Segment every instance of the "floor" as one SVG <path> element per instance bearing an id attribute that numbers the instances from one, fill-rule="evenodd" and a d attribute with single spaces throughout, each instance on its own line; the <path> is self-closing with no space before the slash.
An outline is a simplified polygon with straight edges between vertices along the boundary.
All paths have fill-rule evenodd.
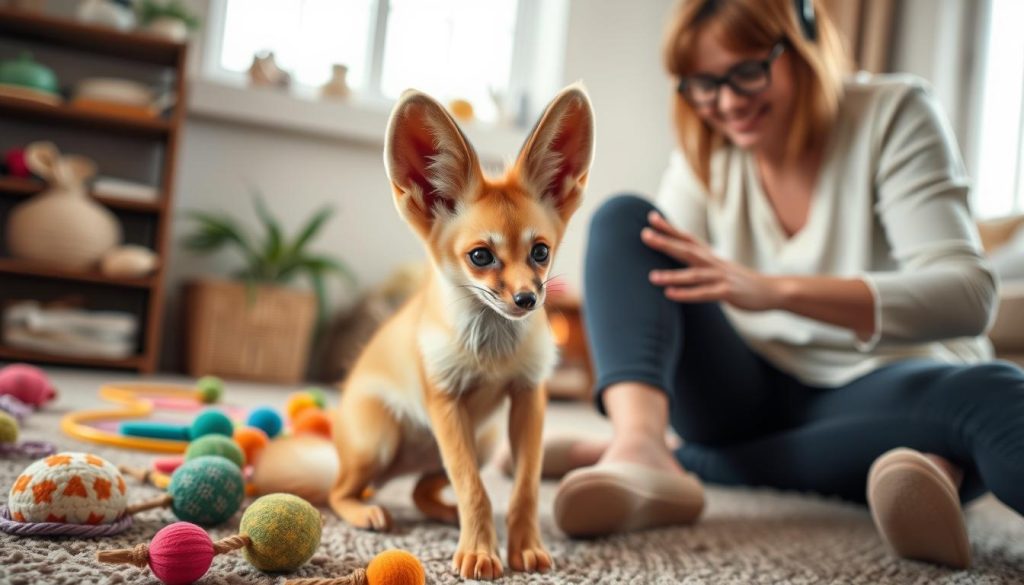
<path id="1" fill-rule="evenodd" d="M 696 526 L 652 531 L 589 541 L 571 541 L 552 524 L 550 508 L 556 485 L 545 482 L 540 493 L 543 536 L 556 562 L 556 571 L 547 575 L 506 574 L 501 583 L 852 583 L 1024 583 L 1024 521 L 990 496 L 972 505 L 967 515 L 976 561 L 970 571 L 955 571 L 892 558 L 878 539 L 865 508 L 809 495 L 750 489 L 709 488 L 707 513 Z M 447 567 L 459 534 L 455 528 L 425 522 L 410 502 L 411 480 L 401 479 L 388 485 L 376 495 L 393 512 L 398 524 L 393 533 L 378 534 L 352 529 L 324 510 L 325 524 L 321 548 L 311 561 L 290 577 L 338 577 L 366 564 L 376 553 L 388 548 L 409 549 L 423 561 L 430 583 L 460 583 Z M 149 573 L 129 566 L 110 568 L 97 565 L 93 559 L 97 549 L 124 547 L 147 541 L 159 528 L 175 520 L 170 512 L 157 510 L 138 515 L 135 525 L 123 535 L 96 540 L 19 538 L 0 533 L 0 583 L 23 584 L 50 583 L 157 583 Z M 26 438 L 47 438 L 67 450 L 88 450 L 121 464 L 145 465 L 151 454 L 75 442 L 57 431 L 60 417 L 69 411 L 99 406 L 96 395 L 101 383 L 136 379 L 128 374 L 63 369 L 47 369 L 62 394 L 58 402 L 31 417 L 22 432 Z M 546 433 L 605 436 L 609 426 L 584 403 L 553 403 L 546 421 Z M 261 574 L 236 553 L 218 557 L 201 583 L 283 583 L 286 576 Z M 228 384 L 227 401 L 238 404 L 282 406 L 292 388 L 235 382 Z M 492 466 L 484 469 L 483 477 L 494 504 L 500 538 L 511 483 Z M 0 460 L 0 501 L 6 501 L 7 488 L 29 460 Z M 237 528 L 238 517 L 211 532 L 216 538 L 232 534 Z M 132 487 L 132 500 L 154 496 L 153 488 Z M 183 382 L 185 378 L 161 377 L 158 381 Z"/>

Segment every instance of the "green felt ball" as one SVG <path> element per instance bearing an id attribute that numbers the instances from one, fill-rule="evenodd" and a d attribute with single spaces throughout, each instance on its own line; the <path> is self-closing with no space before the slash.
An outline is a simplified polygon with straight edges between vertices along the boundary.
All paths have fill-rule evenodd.
<path id="1" fill-rule="evenodd" d="M 206 376 L 199 379 L 197 383 L 197 388 L 200 394 L 200 400 L 206 404 L 213 404 L 220 401 L 224 392 L 224 384 L 222 380 L 215 376 Z"/>
<path id="2" fill-rule="evenodd" d="M 217 456 L 226 458 L 242 469 L 245 465 L 245 456 L 238 444 L 232 439 L 219 434 L 203 435 L 190 443 L 185 452 L 185 461 L 204 456 Z"/>
<path id="3" fill-rule="evenodd" d="M 190 429 L 190 438 L 194 440 L 200 437 L 212 434 L 217 434 L 229 437 L 233 436 L 234 426 L 231 420 L 222 412 L 210 409 L 199 414 L 193 422 Z"/>
<path id="4" fill-rule="evenodd" d="M 182 464 L 173 474 L 167 492 L 173 498 L 172 511 L 181 520 L 205 526 L 212 526 L 222 523 L 232 517 L 239 510 L 245 494 L 244 478 L 238 466 L 223 457 L 206 455 L 194 458 Z"/>
<path id="5" fill-rule="evenodd" d="M 310 395 L 313 399 L 318 408 L 323 409 L 327 408 L 327 397 L 325 392 L 320 387 L 309 387 L 304 390 L 304 392 Z"/>
<path id="6" fill-rule="evenodd" d="M 260 570 L 268 572 L 284 572 L 296 570 L 311 558 L 319 546 L 322 532 L 321 516 L 317 509 L 303 499 L 289 494 L 278 493 L 260 497 L 248 507 L 242 517 L 239 532 L 249 537 L 251 544 L 245 548 L 245 555 L 248 561 Z"/>
<path id="7" fill-rule="evenodd" d="M 7 413 L 0 410 L 0 443 L 15 443 L 18 437 L 19 431 L 17 420 Z"/>

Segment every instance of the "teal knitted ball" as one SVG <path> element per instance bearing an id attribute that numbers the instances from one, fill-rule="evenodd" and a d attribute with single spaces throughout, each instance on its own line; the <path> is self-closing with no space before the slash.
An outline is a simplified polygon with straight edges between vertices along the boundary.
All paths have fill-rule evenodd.
<path id="1" fill-rule="evenodd" d="M 234 426 L 230 418 L 222 412 L 210 409 L 200 413 L 193 422 L 190 429 L 190 438 L 194 440 L 205 435 L 218 434 L 229 437 L 233 436 Z"/>
<path id="2" fill-rule="evenodd" d="M 245 467 L 245 456 L 238 444 L 232 439 L 219 434 L 210 434 L 198 438 L 191 442 L 187 448 L 184 456 L 186 461 L 194 459 L 198 457 L 211 455 L 225 458 L 236 464 L 240 469 Z"/>
<path id="3" fill-rule="evenodd" d="M 232 517 L 239 510 L 245 494 L 245 489 L 243 475 L 238 466 L 223 457 L 208 455 L 186 461 L 173 473 L 167 492 L 173 498 L 172 511 L 181 520 L 205 526 L 212 526 L 220 524 Z"/>

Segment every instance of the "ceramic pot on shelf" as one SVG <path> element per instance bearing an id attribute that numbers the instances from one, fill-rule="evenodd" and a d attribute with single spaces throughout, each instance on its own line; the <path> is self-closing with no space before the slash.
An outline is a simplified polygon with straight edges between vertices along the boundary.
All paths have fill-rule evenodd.
<path id="1" fill-rule="evenodd" d="M 26 148 L 25 158 L 29 169 L 49 183 L 50 188 L 14 208 L 10 213 L 5 231 L 8 249 L 13 257 L 71 270 L 93 270 L 104 254 L 119 244 L 122 239 L 121 225 L 111 212 L 88 196 L 84 182 L 96 172 L 95 164 L 87 158 L 74 155 L 62 156 L 54 144 L 47 142 L 34 142 Z"/>

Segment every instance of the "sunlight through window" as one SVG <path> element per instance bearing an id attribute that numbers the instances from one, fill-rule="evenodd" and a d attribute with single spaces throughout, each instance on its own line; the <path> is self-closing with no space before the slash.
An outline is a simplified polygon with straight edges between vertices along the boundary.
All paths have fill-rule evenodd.
<path id="1" fill-rule="evenodd" d="M 1024 107 L 1024 36 L 1020 31 L 1020 23 L 1024 22 L 1024 3 L 1019 0 L 992 0 L 983 79 L 978 166 L 974 195 L 975 210 L 980 217 L 993 217 L 1021 211 L 1024 200 L 1024 182 L 1021 177 L 1022 145 L 1022 131 Z"/>

